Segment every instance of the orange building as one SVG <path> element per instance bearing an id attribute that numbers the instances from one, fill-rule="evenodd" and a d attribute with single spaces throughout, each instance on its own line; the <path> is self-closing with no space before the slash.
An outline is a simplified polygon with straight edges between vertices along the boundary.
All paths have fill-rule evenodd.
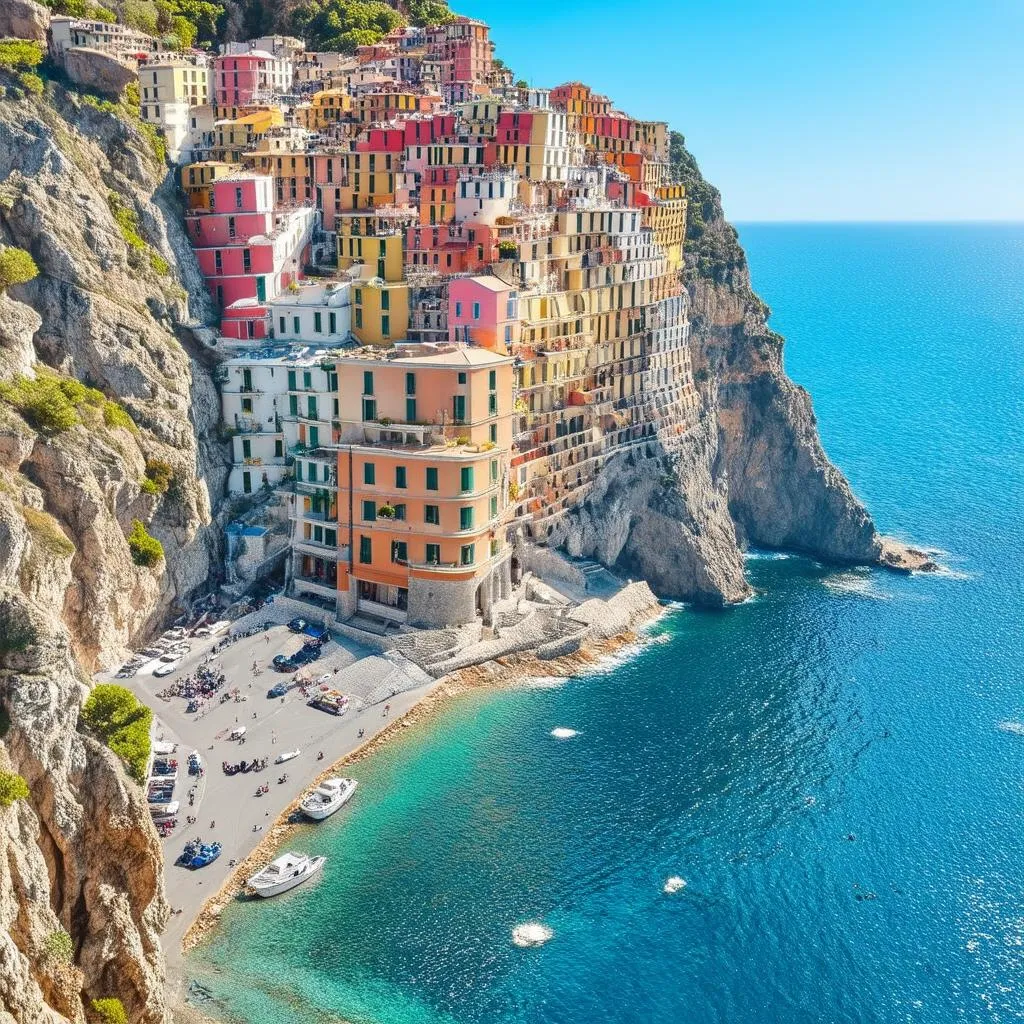
<path id="1" fill-rule="evenodd" d="M 337 360 L 338 406 L 341 411 L 337 480 L 338 537 L 345 554 L 338 564 L 339 617 L 360 612 L 416 625 L 441 626 L 470 621 L 511 592 L 511 552 L 500 529 L 507 510 L 512 423 L 513 359 L 477 348 L 406 346 L 410 351 L 395 358 L 356 356 Z"/>

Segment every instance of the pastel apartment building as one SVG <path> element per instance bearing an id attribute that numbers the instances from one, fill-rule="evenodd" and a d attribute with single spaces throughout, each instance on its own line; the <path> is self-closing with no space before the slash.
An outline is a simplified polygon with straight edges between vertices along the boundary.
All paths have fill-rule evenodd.
<path id="1" fill-rule="evenodd" d="M 211 70 L 205 58 L 185 59 L 177 56 L 148 61 L 139 68 L 140 114 L 142 120 L 155 126 L 165 141 L 168 156 L 172 163 L 179 164 L 195 159 L 212 145 L 214 117 L 211 105 Z"/>
<path id="2" fill-rule="evenodd" d="M 283 289 L 300 278 L 307 260 L 316 213 L 312 206 L 282 211 L 275 210 L 273 180 L 270 176 L 246 172 L 236 172 L 216 178 L 206 187 L 206 203 L 193 207 L 186 217 L 186 228 L 209 291 L 222 309 L 244 298 L 265 302 L 279 295 Z"/>
<path id="3" fill-rule="evenodd" d="M 99 21 L 63 16 L 55 16 L 49 20 L 49 46 L 54 56 L 59 59 L 68 48 L 82 47 L 101 51 L 118 57 L 142 60 L 162 49 L 160 42 L 155 38 L 121 23 Z"/>

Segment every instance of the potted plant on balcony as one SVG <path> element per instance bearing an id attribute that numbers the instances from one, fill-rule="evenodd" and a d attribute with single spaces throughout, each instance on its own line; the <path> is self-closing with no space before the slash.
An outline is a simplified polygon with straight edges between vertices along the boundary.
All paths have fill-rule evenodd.
<path id="1" fill-rule="evenodd" d="M 518 260 L 519 256 L 519 247 L 514 241 L 508 240 L 503 240 L 498 242 L 498 254 L 500 260 Z"/>
<path id="2" fill-rule="evenodd" d="M 394 506 L 389 503 L 386 503 L 378 508 L 377 513 L 378 517 L 384 519 L 392 520 L 396 518 L 396 510 Z"/>

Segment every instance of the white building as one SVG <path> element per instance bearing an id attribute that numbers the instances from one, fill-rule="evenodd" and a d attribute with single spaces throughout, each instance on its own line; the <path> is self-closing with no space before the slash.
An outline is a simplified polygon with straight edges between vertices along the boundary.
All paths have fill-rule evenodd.
<path id="1" fill-rule="evenodd" d="M 351 286 L 349 282 L 321 282 L 307 281 L 299 284 L 297 288 L 289 288 L 269 303 L 271 332 L 276 342 L 299 343 L 336 347 L 347 342 L 350 337 L 352 313 L 351 306 Z"/>
<path id="2" fill-rule="evenodd" d="M 478 172 L 461 173 L 457 185 L 455 208 L 455 220 L 460 223 L 468 221 L 493 226 L 499 217 L 509 217 L 512 203 L 519 198 L 520 176 L 515 169 Z"/>
<path id="3" fill-rule="evenodd" d="M 169 158 L 177 165 L 200 159 L 211 142 L 214 123 L 213 111 L 210 102 L 212 95 L 212 71 L 206 58 L 200 57 L 193 59 L 175 57 L 146 63 L 139 70 L 140 114 L 142 120 L 155 126 L 164 138 Z"/>

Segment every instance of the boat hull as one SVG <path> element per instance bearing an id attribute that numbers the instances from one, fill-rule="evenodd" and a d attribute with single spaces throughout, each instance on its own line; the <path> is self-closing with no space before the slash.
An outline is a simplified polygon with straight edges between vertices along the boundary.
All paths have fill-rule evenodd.
<path id="1" fill-rule="evenodd" d="M 351 798 L 355 794 L 356 785 L 353 784 L 341 792 L 337 798 L 327 803 L 317 804 L 307 804 L 306 800 L 300 801 L 300 809 L 304 815 L 315 821 L 324 820 L 340 810 Z"/>
<path id="2" fill-rule="evenodd" d="M 249 887 L 259 898 L 269 898 L 283 893 L 295 888 L 318 873 L 327 859 L 321 856 L 312 859 L 305 871 L 284 879 L 270 886 L 258 886 L 250 880 Z"/>

